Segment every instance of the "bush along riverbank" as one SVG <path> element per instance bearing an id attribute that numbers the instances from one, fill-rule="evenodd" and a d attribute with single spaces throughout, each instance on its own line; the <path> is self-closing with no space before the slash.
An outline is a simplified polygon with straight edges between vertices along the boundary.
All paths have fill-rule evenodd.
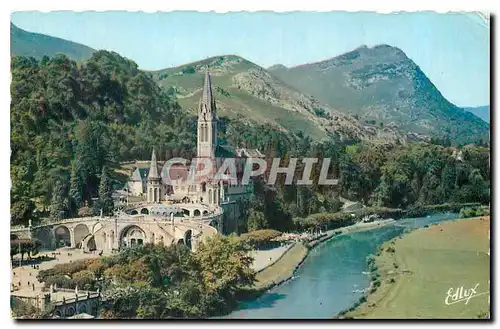
<path id="1" fill-rule="evenodd" d="M 459 213 L 462 208 L 472 207 L 474 208 L 481 207 L 481 203 L 443 203 L 445 204 L 429 205 L 424 205 L 416 204 L 409 207 L 405 210 L 403 214 L 403 218 L 423 217 L 437 213 L 448 212 Z"/>
<path id="2" fill-rule="evenodd" d="M 481 203 L 446 203 L 434 205 L 425 205 L 415 204 L 405 209 L 381 207 L 375 206 L 367 207 L 351 212 L 321 213 L 312 214 L 304 218 L 293 218 L 297 231 L 325 230 L 323 231 L 333 230 L 353 225 L 362 221 L 368 217 L 375 216 L 378 220 L 389 219 L 399 220 L 405 218 L 423 217 L 437 213 L 448 212 L 458 213 L 463 207 L 481 207 Z"/>

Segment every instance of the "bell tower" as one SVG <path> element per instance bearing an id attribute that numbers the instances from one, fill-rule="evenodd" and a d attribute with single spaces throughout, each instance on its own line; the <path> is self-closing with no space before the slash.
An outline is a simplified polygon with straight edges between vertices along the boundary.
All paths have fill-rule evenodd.
<path id="1" fill-rule="evenodd" d="M 162 192 L 161 183 L 161 177 L 159 173 L 158 168 L 155 152 L 153 148 L 149 172 L 147 179 L 147 203 L 160 203 L 161 199 Z"/>
<path id="2" fill-rule="evenodd" d="M 202 157 L 215 158 L 215 151 L 217 144 L 217 127 L 218 119 L 216 113 L 216 108 L 215 99 L 212 92 L 212 86 L 210 73 L 206 70 L 203 92 L 199 104 L 197 129 L 197 156 L 201 158 Z"/>

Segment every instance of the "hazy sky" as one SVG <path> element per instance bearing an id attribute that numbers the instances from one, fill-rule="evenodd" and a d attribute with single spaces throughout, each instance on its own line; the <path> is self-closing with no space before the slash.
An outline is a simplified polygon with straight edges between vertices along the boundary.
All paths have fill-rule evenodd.
<path id="1" fill-rule="evenodd" d="M 29 31 L 42 33 L 81 43 L 96 49 L 113 50 L 133 60 L 143 69 L 158 69 L 182 64 L 221 54 L 236 54 L 264 67 L 279 63 L 291 66 L 327 59 L 363 45 L 387 44 L 401 48 L 428 76 L 448 100 L 460 106 L 489 105 L 489 25 L 478 14 L 439 14 L 426 12 L 391 14 L 333 12 L 329 13 L 274 13 L 270 12 L 221 14 L 188 12 L 155 13 L 99 12 L 75 12 L 61 11 L 52 13 L 30 12 L 20 12 L 12 14 L 12 22 L 19 27 Z"/>

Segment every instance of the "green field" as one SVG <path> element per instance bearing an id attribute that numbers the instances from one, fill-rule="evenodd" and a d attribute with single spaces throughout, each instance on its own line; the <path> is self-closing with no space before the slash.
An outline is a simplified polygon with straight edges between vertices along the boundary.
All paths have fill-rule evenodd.
<path id="1" fill-rule="evenodd" d="M 488 216 L 474 219 L 453 221 L 414 231 L 400 238 L 393 239 L 383 245 L 383 250 L 375 260 L 380 276 L 380 287 L 373 293 L 368 296 L 367 301 L 353 311 L 346 314 L 346 318 L 387 319 L 460 319 L 484 317 L 489 315 L 489 286 L 490 274 L 489 237 L 490 221 Z M 444 302 L 449 290 L 453 288 L 453 293 L 462 286 L 465 290 L 476 287 L 476 294 L 485 293 L 471 298 L 466 305 L 465 300 L 448 305 Z"/>

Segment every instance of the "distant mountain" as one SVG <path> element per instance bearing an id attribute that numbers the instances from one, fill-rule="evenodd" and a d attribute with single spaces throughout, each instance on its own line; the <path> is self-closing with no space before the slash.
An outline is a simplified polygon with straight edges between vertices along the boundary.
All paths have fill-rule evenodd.
<path id="1" fill-rule="evenodd" d="M 411 132 L 430 136 L 449 135 L 451 139 L 460 142 L 470 142 L 489 135 L 489 125 L 479 118 L 447 101 L 416 64 L 399 49 L 388 45 L 381 45 L 371 48 L 364 46 L 344 54 L 325 61 L 288 68 L 278 65 L 271 66 L 270 71 L 287 84 L 302 92 L 313 96 L 319 101 L 339 111 L 356 116 L 362 122 L 382 123 L 386 126 L 394 127 L 402 132 Z"/>
<path id="2" fill-rule="evenodd" d="M 474 107 L 464 107 L 465 110 L 472 113 L 478 117 L 482 119 L 486 122 L 490 123 L 490 106 L 488 105 L 484 106 Z"/>
<path id="3" fill-rule="evenodd" d="M 489 138 L 489 124 L 471 113 L 448 102 L 414 62 L 407 57 L 400 49 L 386 45 L 370 48 L 365 46 L 325 61 L 288 68 L 282 64 L 273 65 L 267 70 L 243 58 L 232 55 L 218 56 L 176 67 L 150 72 L 157 83 L 170 93 L 176 96 L 181 106 L 196 113 L 203 84 L 203 73 L 208 68 L 212 74 L 218 105 L 219 116 L 237 117 L 260 123 L 271 123 L 286 131 L 301 132 L 319 140 L 331 133 L 339 135 L 344 140 L 361 140 L 403 141 L 406 135 L 422 138 L 429 136 L 449 136 L 452 140 L 462 143 L 476 141 L 480 138 Z M 78 62 L 88 59 L 96 51 L 86 46 L 59 38 L 25 31 L 11 24 L 11 55 L 32 56 L 40 60 L 45 54 L 50 57 L 62 52 Z"/>
<path id="4" fill-rule="evenodd" d="M 207 68 L 211 73 L 217 101 L 218 116 L 238 117 L 250 121 L 261 123 L 270 123 L 284 130 L 297 133 L 301 131 L 315 139 L 320 139 L 326 136 L 328 132 L 335 133 L 343 140 L 370 139 L 378 139 L 394 141 L 402 138 L 392 130 L 373 126 L 366 127 L 351 116 L 346 115 L 286 84 L 265 69 L 243 58 L 232 55 L 223 55 L 176 67 L 152 72 L 159 85 L 172 94 L 176 95 L 181 106 L 196 113 L 198 104 L 202 90 L 204 73 Z M 287 69 L 283 65 L 278 68 Z"/>
<path id="5" fill-rule="evenodd" d="M 95 50 L 84 45 L 58 38 L 42 34 L 28 32 L 18 27 L 11 23 L 11 56 L 30 56 L 40 60 L 45 55 L 51 57 L 58 53 L 62 53 L 76 61 L 81 61 L 89 59 Z"/>

